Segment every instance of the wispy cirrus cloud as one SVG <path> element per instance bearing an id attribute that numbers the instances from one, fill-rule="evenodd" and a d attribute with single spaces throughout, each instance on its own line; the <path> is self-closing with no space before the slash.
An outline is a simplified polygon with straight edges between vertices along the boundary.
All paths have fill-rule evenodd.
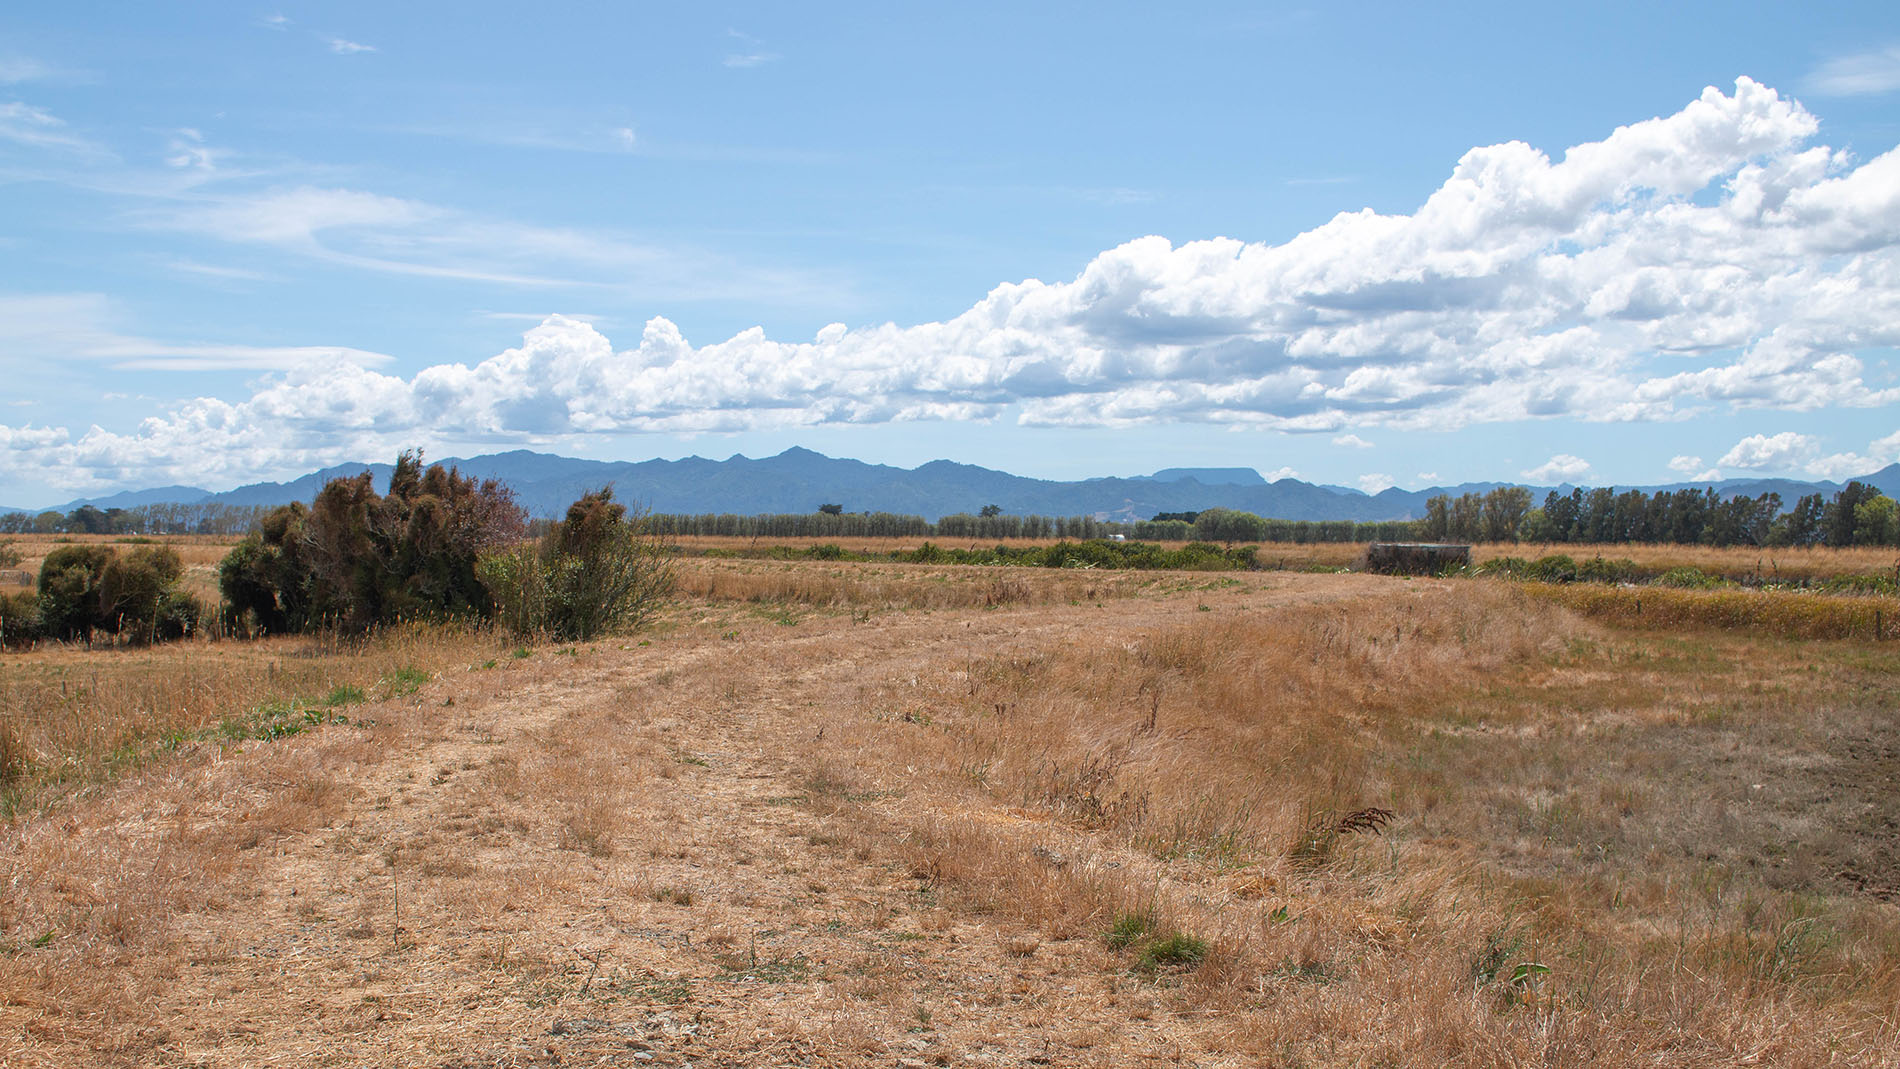
<path id="1" fill-rule="evenodd" d="M 0 84 L 10 85 L 34 81 L 44 80 L 55 75 L 56 69 L 34 58 L 17 55 L 0 55 Z"/>
<path id="2" fill-rule="evenodd" d="M 781 58 L 777 53 L 767 50 L 760 39 L 736 30 L 728 30 L 728 37 L 740 42 L 741 47 L 736 51 L 727 53 L 721 62 L 724 67 L 735 69 L 756 68 L 776 61 Z"/>
<path id="3" fill-rule="evenodd" d="M 0 141 L 9 141 L 30 149 L 55 151 L 97 160 L 110 158 L 112 154 L 101 145 L 73 131 L 67 123 L 43 108 L 17 101 L 0 102 Z"/>
<path id="4" fill-rule="evenodd" d="M 1824 63 L 1807 77 L 1806 84 L 1811 91 L 1825 95 L 1841 96 L 1881 94 L 1900 90 L 1900 43 L 1878 49 L 1834 58 Z"/>
<path id="5" fill-rule="evenodd" d="M 689 248 L 652 244 L 601 231 L 540 226 L 486 217 L 423 201 L 343 188 L 300 187 L 201 196 L 144 210 L 136 216 L 145 227 L 187 232 L 235 244 L 265 246 L 322 262 L 365 271 L 486 283 L 507 287 L 559 288 L 597 293 L 633 290 L 679 299 L 702 299 L 717 296 L 814 293 L 822 285 L 796 274 L 751 267 Z"/>
<path id="6" fill-rule="evenodd" d="M 119 369 L 175 371 L 234 370 L 283 371 L 315 365 L 372 367 L 390 363 L 391 356 L 343 346 L 264 346 L 192 342 L 164 342 L 123 332 L 115 327 L 125 317 L 114 303 L 102 294 L 0 295 L 0 369 L 13 360 L 40 362 L 86 361 Z"/>

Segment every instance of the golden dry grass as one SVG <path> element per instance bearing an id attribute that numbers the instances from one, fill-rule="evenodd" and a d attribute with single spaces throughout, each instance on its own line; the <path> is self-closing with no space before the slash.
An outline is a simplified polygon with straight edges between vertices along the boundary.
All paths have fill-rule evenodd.
<path id="1" fill-rule="evenodd" d="M 122 765 L 135 763 L 228 721 L 239 725 L 266 703 L 322 698 L 342 686 L 369 692 L 404 669 L 429 674 L 503 656 L 510 647 L 498 635 L 461 628 L 419 625 L 396 629 L 369 640 L 290 636 L 251 641 L 194 640 L 156 647 L 86 649 L 77 645 L 46 643 L 28 652 L 10 652 L 0 659 L 0 730 L 26 768 L 8 784 L 8 807 L 40 805 L 43 794 L 88 785 Z"/>
<path id="2" fill-rule="evenodd" d="M 1560 553 L 1581 561 L 1596 557 L 1631 560 L 1647 572 L 1660 573 L 1676 567 L 1695 567 L 1709 573 L 1735 578 L 1752 577 L 1767 582 L 1796 582 L 1848 575 L 1891 573 L 1900 566 L 1900 552 L 1891 547 L 1805 548 L 1720 547 L 1667 544 L 1593 544 L 1479 543 L 1472 548 L 1474 564 L 1502 557 L 1536 558 Z M 874 555 L 913 551 L 928 540 L 947 548 L 984 549 L 995 545 L 1038 546 L 1054 544 L 1057 539 L 970 539 L 915 537 L 891 538 L 824 538 L 683 536 L 676 541 L 688 554 L 716 550 L 762 552 L 777 547 L 803 551 L 823 544 L 835 544 L 851 552 Z M 1363 554 L 1364 543 L 1261 543 L 1256 558 L 1263 569 L 1295 571 L 1353 567 Z M 1175 548 L 1186 543 L 1161 543 Z"/>
<path id="3" fill-rule="evenodd" d="M 1147 575 L 1084 599 L 1086 575 L 1010 569 L 1023 591 L 986 606 L 998 570 L 738 561 L 695 564 L 702 590 L 646 636 L 446 666 L 419 692 L 371 701 L 358 720 L 267 743 L 185 748 L 0 830 L 0 1062 L 9 1065 L 634 1064 L 763 1065 L 1890 1065 L 1900 1056 L 1900 857 L 1883 822 L 1900 815 L 1894 644 L 1621 629 L 1502 584 L 1323 575 Z"/>

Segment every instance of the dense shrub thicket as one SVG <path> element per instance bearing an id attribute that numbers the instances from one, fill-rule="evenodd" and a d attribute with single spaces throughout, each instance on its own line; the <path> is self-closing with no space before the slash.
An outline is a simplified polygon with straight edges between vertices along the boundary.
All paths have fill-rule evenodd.
<path id="1" fill-rule="evenodd" d="M 266 631 L 331 629 L 360 630 L 403 619 L 488 616 L 493 610 L 492 598 L 476 573 L 482 555 L 507 547 L 524 532 L 525 516 L 506 487 L 495 480 L 478 481 L 437 465 L 423 469 L 419 454 L 405 451 L 398 460 L 386 495 L 377 495 L 371 474 L 328 482 L 309 509 L 294 503 L 271 512 L 258 531 L 239 544 L 220 566 L 220 590 L 241 624 Z"/>
<path id="2" fill-rule="evenodd" d="M 647 527 L 642 516 L 629 516 L 625 507 L 613 501 L 611 488 L 585 495 L 570 507 L 564 519 L 534 542 L 485 557 L 479 575 L 493 598 L 497 619 L 517 634 L 583 640 L 617 629 L 638 626 L 656 611 L 675 582 L 671 562 L 660 536 Z"/>

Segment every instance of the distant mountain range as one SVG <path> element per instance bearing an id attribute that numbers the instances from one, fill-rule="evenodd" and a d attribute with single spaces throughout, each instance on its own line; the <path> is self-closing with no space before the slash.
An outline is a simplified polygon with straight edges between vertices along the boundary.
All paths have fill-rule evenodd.
<path id="1" fill-rule="evenodd" d="M 604 462 L 523 451 L 439 461 L 476 477 L 497 479 L 512 487 L 520 503 L 534 516 L 556 516 L 583 493 L 612 483 L 617 497 L 661 513 L 804 513 L 833 502 L 852 512 L 880 511 L 936 518 L 996 504 L 1007 514 L 1088 515 L 1117 520 L 1145 520 L 1157 513 L 1228 507 L 1278 519 L 1373 521 L 1418 518 L 1428 498 L 1442 494 L 1482 493 L 1512 483 L 1469 483 L 1410 491 L 1393 488 L 1372 495 L 1346 487 L 1316 485 L 1291 478 L 1269 482 L 1251 468 L 1173 468 L 1143 476 L 1098 478 L 1070 482 L 1035 479 L 941 459 L 910 469 L 833 458 L 797 447 L 760 460 L 737 455 L 720 462 L 693 456 L 678 461 Z M 328 468 L 285 483 L 258 483 L 219 493 L 191 487 L 173 486 L 75 500 L 51 508 L 63 513 L 87 504 L 103 509 L 165 503 L 187 504 L 270 505 L 312 500 L 327 480 L 371 471 L 385 485 L 391 464 L 353 464 Z M 1777 479 L 1744 479 L 1638 487 L 1647 492 L 1711 486 L 1725 497 L 1778 492 L 1787 504 L 1808 493 L 1834 494 L 1844 484 Z M 1900 463 L 1858 479 L 1900 498 Z M 1547 490 L 1570 491 L 1567 485 L 1530 487 L 1539 503 Z"/>

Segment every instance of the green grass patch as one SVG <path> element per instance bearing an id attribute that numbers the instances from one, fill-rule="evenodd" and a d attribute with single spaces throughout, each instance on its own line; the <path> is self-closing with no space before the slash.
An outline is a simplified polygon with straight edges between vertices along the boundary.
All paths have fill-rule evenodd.
<path id="1" fill-rule="evenodd" d="M 1199 965 L 1205 958 L 1208 952 L 1208 945 L 1206 941 L 1190 934 L 1176 931 L 1147 945 L 1140 953 L 1136 967 L 1145 972 L 1153 972 L 1163 968 L 1190 969 Z"/>
<path id="2" fill-rule="evenodd" d="M 380 680 L 378 685 L 390 696 L 401 696 L 413 694 L 431 679 L 430 673 L 410 666 L 405 666 L 397 669 L 389 675 Z"/>

